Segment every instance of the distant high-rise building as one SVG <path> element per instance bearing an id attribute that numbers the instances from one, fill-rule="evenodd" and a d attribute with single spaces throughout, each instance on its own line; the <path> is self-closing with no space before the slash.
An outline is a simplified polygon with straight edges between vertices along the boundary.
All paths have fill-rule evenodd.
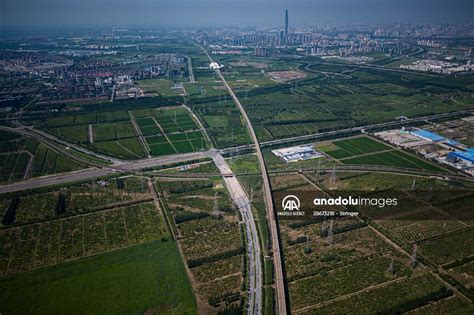
<path id="1" fill-rule="evenodd" d="M 266 48 L 262 47 L 256 47 L 254 52 L 255 56 L 262 57 L 267 57 L 269 54 L 268 50 Z"/>
<path id="2" fill-rule="evenodd" d="M 288 34 L 288 27 L 289 29 L 288 20 L 288 10 L 285 10 L 285 28 L 284 32 L 285 38 Z"/>
<path id="3" fill-rule="evenodd" d="M 283 30 L 280 30 L 279 33 L 279 38 L 280 44 L 283 44 L 285 41 L 285 34 Z"/>

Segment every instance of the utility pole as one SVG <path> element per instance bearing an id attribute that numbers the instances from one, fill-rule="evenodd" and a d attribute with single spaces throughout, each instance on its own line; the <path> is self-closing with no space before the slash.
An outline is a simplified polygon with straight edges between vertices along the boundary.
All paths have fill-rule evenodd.
<path id="1" fill-rule="evenodd" d="M 328 244 L 331 245 L 333 244 L 333 219 L 331 219 L 328 233 L 326 240 L 327 245 Z"/>
<path id="2" fill-rule="evenodd" d="M 334 184 L 336 181 L 336 174 L 335 165 L 334 163 L 332 172 L 330 182 Z"/>
<path id="3" fill-rule="evenodd" d="M 416 267 L 417 263 L 417 244 L 416 242 L 413 246 L 413 251 L 411 256 L 410 265 L 412 268 Z"/>
<path id="4" fill-rule="evenodd" d="M 391 262 L 387 270 L 387 273 L 389 273 L 393 274 L 394 272 L 394 260 L 392 257 Z"/>
<path id="5" fill-rule="evenodd" d="M 320 173 L 320 163 L 321 161 L 319 157 L 318 160 L 318 164 L 316 173 L 316 177 L 319 177 Z"/>

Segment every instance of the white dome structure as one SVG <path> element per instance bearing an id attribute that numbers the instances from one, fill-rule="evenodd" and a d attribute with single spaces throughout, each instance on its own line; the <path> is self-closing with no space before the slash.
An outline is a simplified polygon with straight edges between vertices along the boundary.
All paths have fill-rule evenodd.
<path id="1" fill-rule="evenodd" d="M 210 62 L 209 68 L 212 70 L 214 70 L 222 68 L 223 67 L 216 62 L 212 62 L 211 64 Z"/>

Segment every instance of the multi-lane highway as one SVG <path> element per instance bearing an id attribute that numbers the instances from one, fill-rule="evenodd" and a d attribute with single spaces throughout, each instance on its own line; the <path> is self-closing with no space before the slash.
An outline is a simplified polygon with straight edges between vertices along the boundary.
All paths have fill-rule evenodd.
<path id="1" fill-rule="evenodd" d="M 239 210 L 241 214 L 243 224 L 245 224 L 247 239 L 248 272 L 247 273 L 249 279 L 248 294 L 248 314 L 262 314 L 262 267 L 260 242 L 256 224 L 253 216 L 251 204 L 247 195 L 239 182 L 229 167 L 220 153 L 214 150 L 213 159 L 215 164 L 223 177 L 226 186 L 232 199 Z"/>
<path id="2" fill-rule="evenodd" d="M 260 242 L 250 203 L 240 184 L 225 162 L 220 153 L 215 150 L 202 151 L 155 158 L 150 158 L 129 162 L 96 153 L 77 145 L 72 144 L 40 130 L 25 126 L 20 126 L 13 128 L 1 126 L 0 129 L 18 133 L 35 139 L 47 145 L 54 150 L 66 155 L 79 162 L 95 167 L 69 173 L 31 179 L 0 186 L 0 193 L 4 193 L 55 185 L 66 184 L 124 172 L 133 172 L 164 165 L 186 162 L 203 158 L 212 158 L 224 179 L 226 185 L 233 200 L 239 209 L 246 227 L 249 262 L 249 301 L 248 314 L 262 314 L 262 267 Z M 260 147 L 288 144 L 303 141 L 308 141 L 322 139 L 329 137 L 340 137 L 345 134 L 398 127 L 402 125 L 408 125 L 419 122 L 474 114 L 474 109 L 413 118 L 403 121 L 394 121 L 345 129 L 263 142 L 259 143 L 249 118 L 240 102 L 225 79 L 220 70 L 216 69 L 216 73 L 222 81 L 245 120 L 248 130 L 253 141 L 253 144 L 222 150 L 224 152 L 236 152 L 248 149 L 256 149 L 264 186 L 265 199 L 272 241 L 277 310 L 279 314 L 286 314 L 287 310 L 282 261 L 279 238 L 268 174 Z M 370 169 L 363 165 L 358 169 L 348 166 L 337 170 L 392 172 L 400 172 L 400 169 L 384 168 Z M 109 165 L 100 164 L 70 152 L 69 147 L 86 155 L 107 161 Z M 201 47 L 206 53 L 211 63 L 212 59 L 205 49 Z M 414 174 L 413 170 L 407 170 L 403 173 Z M 432 176 L 429 174 L 419 174 L 425 176 Z"/>
<path id="3" fill-rule="evenodd" d="M 125 163 L 121 163 L 110 166 L 105 166 L 101 168 L 90 168 L 74 172 L 63 174 L 42 177 L 26 180 L 0 186 L 0 193 L 5 193 L 54 185 L 65 184 L 91 179 L 116 173 L 131 172 L 166 165 L 185 162 L 199 159 L 212 157 L 213 151 L 202 151 L 183 154 L 141 160 Z"/>
<path id="4" fill-rule="evenodd" d="M 280 139 L 262 142 L 261 146 L 265 147 L 307 140 L 316 140 L 320 138 L 325 138 L 333 136 L 341 137 L 341 135 L 347 134 L 353 132 L 363 132 L 380 129 L 386 129 L 399 127 L 405 125 L 410 125 L 421 122 L 455 117 L 460 116 L 465 116 L 474 114 L 474 109 L 469 109 L 460 111 L 436 114 L 411 118 L 401 121 L 398 120 L 375 124 L 361 126 L 350 128 L 334 130 L 334 131 L 323 132 L 311 134 Z"/>
<path id="5" fill-rule="evenodd" d="M 274 272 L 276 291 L 276 297 L 278 314 L 287 314 L 285 288 L 284 284 L 283 269 L 278 230 L 273 203 L 270 184 L 263 155 L 255 133 L 249 118 L 240 102 L 230 87 L 219 69 L 215 70 L 223 82 L 226 88 L 231 95 L 234 102 L 239 109 L 246 122 L 247 128 L 253 141 L 257 154 L 263 182 L 264 195 L 272 241 Z"/>
<path id="6" fill-rule="evenodd" d="M 238 108 L 246 123 L 247 128 L 251 137 L 256 150 L 264 188 L 264 195 L 268 218 L 272 241 L 274 272 L 276 291 L 276 298 L 278 314 L 287 314 L 285 288 L 283 274 L 283 267 L 280 246 L 278 230 L 273 203 L 270 184 L 263 155 L 261 151 L 259 143 L 250 120 L 239 100 L 229 85 L 219 69 L 214 70 L 219 77 Z M 205 52 L 211 64 L 214 62 L 212 58 L 205 48 L 195 44 Z"/>

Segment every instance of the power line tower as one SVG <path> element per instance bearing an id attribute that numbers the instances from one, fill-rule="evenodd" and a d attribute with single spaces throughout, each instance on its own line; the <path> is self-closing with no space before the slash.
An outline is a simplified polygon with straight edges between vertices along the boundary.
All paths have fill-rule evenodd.
<path id="1" fill-rule="evenodd" d="M 308 235 L 306 235 L 306 242 L 304 250 L 305 254 L 310 254 L 312 251 L 311 246 L 310 244 Z"/>
<path id="2" fill-rule="evenodd" d="M 316 173 L 316 177 L 319 177 L 320 173 L 320 160 L 318 157 L 318 163 Z"/>
<path id="3" fill-rule="evenodd" d="M 416 242 L 413 246 L 413 250 L 410 261 L 410 265 L 412 268 L 416 267 L 417 263 L 417 244 Z"/>
<path id="4" fill-rule="evenodd" d="M 323 221 L 321 227 L 321 233 L 323 236 L 327 228 L 327 224 L 326 217 L 324 214 Z"/>
<path id="5" fill-rule="evenodd" d="M 416 186 L 416 178 L 414 178 L 410 189 L 412 191 L 414 191 Z"/>
<path id="6" fill-rule="evenodd" d="M 387 270 L 387 273 L 389 273 L 393 274 L 394 272 L 394 260 L 392 257 L 391 262 Z"/>
<path id="7" fill-rule="evenodd" d="M 218 205 L 217 190 L 214 195 L 214 200 L 213 213 L 212 211 L 213 216 L 219 216 L 219 214 L 220 214 Z"/>
<path id="8" fill-rule="evenodd" d="M 328 233 L 326 240 L 326 243 L 330 245 L 334 244 L 333 243 L 333 219 L 331 219 L 330 222 Z"/>
<path id="9" fill-rule="evenodd" d="M 333 166 L 333 169 L 331 174 L 330 183 L 334 184 L 336 181 L 336 176 L 335 163 Z"/>
<path id="10" fill-rule="evenodd" d="M 252 204 L 253 200 L 253 187 L 251 187 L 250 197 L 250 201 Z"/>

